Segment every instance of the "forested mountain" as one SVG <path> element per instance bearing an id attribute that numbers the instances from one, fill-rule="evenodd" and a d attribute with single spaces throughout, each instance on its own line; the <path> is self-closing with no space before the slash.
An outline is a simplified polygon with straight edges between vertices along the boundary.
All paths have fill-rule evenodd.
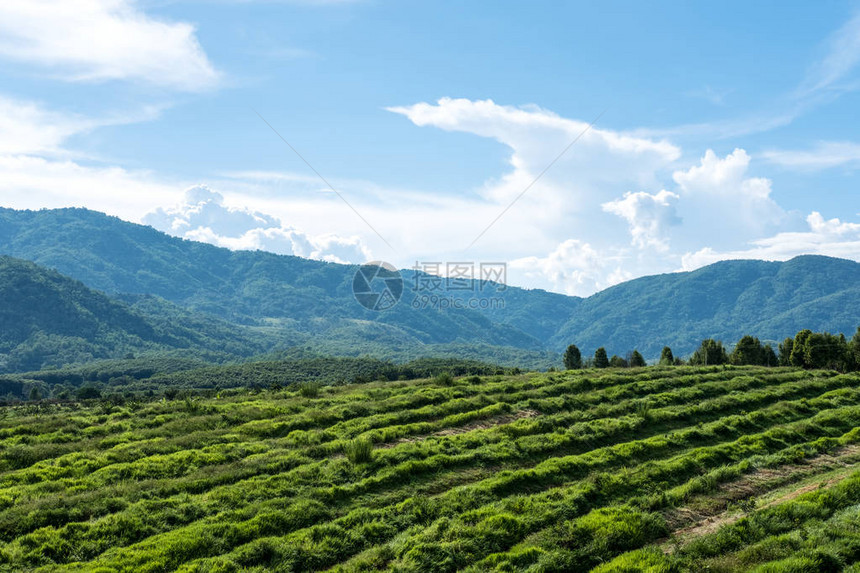
<path id="1" fill-rule="evenodd" d="M 88 288 L 82 283 L 30 262 L 0 255 L 0 372 L 28 370 L 143 352 L 190 351 L 213 360 L 259 353 L 272 347 L 264 337 L 250 333 L 245 334 L 228 323 L 205 317 L 199 317 L 163 301 L 157 304 L 153 297 L 143 297 L 144 306 L 158 305 L 158 312 L 148 313 Z"/>
<path id="2" fill-rule="evenodd" d="M 91 293 L 110 314 L 97 324 L 85 312 L 81 317 L 92 336 L 78 336 L 102 350 L 60 352 L 64 356 L 116 357 L 120 348 L 191 348 L 240 357 L 250 353 L 289 350 L 343 356 L 371 356 L 399 360 L 428 356 L 458 356 L 533 367 L 561 364 L 555 353 L 575 342 L 588 356 L 600 345 L 613 355 L 637 348 L 649 359 L 657 358 L 663 345 L 670 345 L 678 356 L 689 355 L 704 337 L 718 338 L 730 345 L 747 332 L 774 342 L 801 329 L 853 333 L 860 323 L 860 263 L 826 257 L 804 256 L 786 262 L 726 261 L 691 272 L 650 276 L 623 283 L 585 299 L 512 287 L 482 293 L 504 300 L 504 307 L 490 310 L 414 309 L 408 290 L 399 304 L 383 312 L 368 311 L 354 301 L 351 286 L 356 267 L 260 252 L 235 251 L 172 237 L 153 229 L 84 209 L 25 211 L 0 209 L 0 253 L 39 263 L 107 294 Z M 2 340 L 46 336 L 72 336 L 61 323 L 53 324 L 36 301 L 51 305 L 56 292 L 45 292 L 13 312 L 36 314 L 21 320 Z M 16 294 L 21 290 L 9 283 L 3 287 Z M 404 277 L 409 284 L 413 274 L 406 270 Z M 10 354 L 9 341 L 0 352 Z"/>
<path id="3" fill-rule="evenodd" d="M 146 226 L 138 225 L 86 209 L 23 211 L 0 209 L 0 253 L 35 261 L 110 294 L 152 294 L 193 311 L 208 313 L 234 322 L 264 328 L 291 344 L 304 339 L 340 354 L 399 352 L 424 345 L 462 343 L 488 345 L 541 351 L 545 340 L 561 326 L 581 299 L 540 291 L 506 288 L 490 294 L 505 300 L 505 309 L 497 311 L 413 309 L 405 293 L 402 302 L 386 312 L 373 312 L 355 303 L 351 288 L 356 267 L 260 252 L 234 251 L 172 237 Z M 412 277 L 407 271 L 403 277 L 408 284 Z"/>
<path id="4" fill-rule="evenodd" d="M 722 261 L 694 271 L 645 277 L 617 285 L 585 299 L 568 321 L 552 338 L 551 345 L 560 348 L 567 340 L 574 340 L 585 349 L 605 345 L 610 354 L 637 347 L 648 358 L 658 357 L 663 345 L 669 345 L 680 355 L 689 354 L 703 338 L 721 339 L 729 345 L 750 332 L 763 340 L 778 341 L 804 328 L 851 335 L 860 325 L 860 264 L 846 260 L 820 256 L 800 256 L 786 262 L 771 262 L 751 260 Z"/>

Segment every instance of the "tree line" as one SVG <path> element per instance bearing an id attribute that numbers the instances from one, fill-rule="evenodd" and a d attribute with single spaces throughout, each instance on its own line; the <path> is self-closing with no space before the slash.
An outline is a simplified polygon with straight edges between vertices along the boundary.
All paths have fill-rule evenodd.
<path id="1" fill-rule="evenodd" d="M 844 372 L 860 370 L 860 327 L 849 341 L 843 334 L 820 333 L 805 329 L 779 343 L 776 351 L 771 344 L 763 344 L 756 336 L 744 335 L 729 353 L 722 342 L 711 338 L 705 339 L 687 360 L 674 356 L 670 347 L 664 346 L 657 364 L 661 366 L 698 365 L 719 365 L 723 364 L 771 366 L 791 366 L 809 369 L 829 369 Z M 641 354 L 635 348 L 624 357 L 616 355 L 608 357 L 604 347 L 598 348 L 592 357 L 583 358 L 581 351 L 575 344 L 570 344 L 564 353 L 563 360 L 565 369 L 624 367 L 642 367 L 648 365 Z"/>

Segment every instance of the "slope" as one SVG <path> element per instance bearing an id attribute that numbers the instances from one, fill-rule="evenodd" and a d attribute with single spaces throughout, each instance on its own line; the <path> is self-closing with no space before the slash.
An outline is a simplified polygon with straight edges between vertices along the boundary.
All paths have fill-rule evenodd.
<path id="1" fill-rule="evenodd" d="M 270 345 L 263 340 L 236 330 L 233 326 L 205 317 L 195 317 L 189 312 L 173 307 L 172 313 L 165 313 L 170 304 L 150 297 L 149 304 L 157 304 L 160 310 L 158 314 L 148 314 L 87 287 L 82 283 L 30 262 L 0 255 L 0 372 L 18 371 L 83 362 L 98 358 L 109 358 L 142 351 L 194 350 L 215 359 L 253 354 L 269 349 Z"/>
<path id="2" fill-rule="evenodd" d="M 701 339 L 711 337 L 733 343 L 745 334 L 753 334 L 765 340 L 777 341 L 804 328 L 822 331 L 853 333 L 860 321 L 860 264 L 847 260 L 809 255 L 797 257 L 787 262 L 771 262 L 750 260 L 722 261 L 694 271 L 645 277 L 617 285 L 585 299 L 571 318 L 553 337 L 552 344 L 559 349 L 572 340 L 588 351 L 604 344 L 610 353 L 621 353 L 636 347 L 650 358 L 658 357 L 663 344 L 671 346 L 677 355 L 690 354 Z"/>

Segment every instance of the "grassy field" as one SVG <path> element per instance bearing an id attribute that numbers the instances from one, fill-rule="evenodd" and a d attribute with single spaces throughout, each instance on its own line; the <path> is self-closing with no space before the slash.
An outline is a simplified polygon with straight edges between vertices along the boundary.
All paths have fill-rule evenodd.
<path id="1" fill-rule="evenodd" d="M 395 381 L 322 388 L 312 385 L 273 391 L 232 390 L 213 397 L 138 402 L 14 406 L 0 410 L 0 570 L 161 571 L 504 571 L 860 571 L 860 511 L 860 375 L 787 369 L 721 366 L 629 369 Z"/>

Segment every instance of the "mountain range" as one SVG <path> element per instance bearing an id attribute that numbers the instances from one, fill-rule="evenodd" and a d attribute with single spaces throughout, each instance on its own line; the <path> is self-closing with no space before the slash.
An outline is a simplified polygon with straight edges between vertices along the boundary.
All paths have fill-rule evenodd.
<path id="1" fill-rule="evenodd" d="M 491 283 L 482 294 L 504 302 L 489 309 L 457 309 L 413 308 L 414 293 L 408 285 L 400 302 L 388 310 L 374 311 L 358 305 L 351 290 L 357 267 L 256 251 L 235 251 L 177 238 L 94 211 L 73 208 L 35 211 L 0 209 L 0 326 L 0 373 L 145 353 L 192 355 L 213 362 L 261 355 L 306 354 L 374 357 L 403 360 L 427 356 L 457 356 L 533 368 L 559 364 L 558 353 L 574 342 L 587 354 L 604 345 L 609 353 L 623 354 L 635 347 L 652 360 L 669 344 L 678 356 L 692 352 L 702 338 L 713 337 L 731 343 L 747 332 L 774 342 L 803 329 L 853 333 L 860 321 L 860 263 L 820 256 L 801 256 L 786 262 L 725 261 L 690 272 L 649 276 L 622 283 L 584 299 Z M 406 286 L 416 278 L 412 271 L 402 271 Z"/>

